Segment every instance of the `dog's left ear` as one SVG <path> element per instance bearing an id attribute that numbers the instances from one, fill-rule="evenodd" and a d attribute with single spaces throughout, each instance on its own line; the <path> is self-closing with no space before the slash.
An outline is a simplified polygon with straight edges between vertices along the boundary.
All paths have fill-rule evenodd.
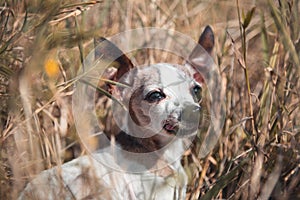
<path id="1" fill-rule="evenodd" d="M 119 82 L 119 81 L 123 75 L 124 75 L 131 70 L 134 66 L 129 58 L 114 44 L 108 40 L 102 37 L 98 37 L 100 38 L 94 38 L 94 44 L 95 50 L 94 52 L 95 60 L 100 59 L 110 63 L 110 67 L 105 70 L 102 78 L 104 78 L 115 82 Z M 99 85 L 97 86 L 105 90 L 111 94 L 116 93 L 117 93 L 118 90 L 117 90 L 115 85 L 108 82 L 106 82 Z"/>
<path id="2" fill-rule="evenodd" d="M 206 26 L 198 41 L 198 45 L 194 48 L 187 61 L 196 71 L 200 71 L 203 72 L 207 71 L 210 66 L 206 66 L 210 64 L 211 58 L 210 58 L 212 54 L 214 45 L 214 34 L 210 26 Z M 200 73 L 198 73 L 198 72 L 194 74 L 194 77 L 197 82 L 202 83 L 204 82 L 204 80 Z"/>
<path id="3" fill-rule="evenodd" d="M 117 70 L 109 79 L 114 80 L 112 81 L 117 81 L 126 73 L 130 71 L 134 66 L 131 61 L 118 47 L 108 40 L 102 37 L 98 38 L 94 38 L 95 53 L 95 59 L 99 59 L 99 58 L 109 61 L 107 62 L 112 62 L 112 66 L 118 69 Z"/>

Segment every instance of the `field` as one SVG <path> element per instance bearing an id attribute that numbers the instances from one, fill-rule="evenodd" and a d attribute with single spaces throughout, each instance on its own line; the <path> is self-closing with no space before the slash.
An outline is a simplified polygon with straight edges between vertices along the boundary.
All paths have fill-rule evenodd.
<path id="1" fill-rule="evenodd" d="M 183 0 L 111 1 L 107 0 L 93 1 L 68 0 L 64 1 L 46 0 L 0 0 L 0 179 L 0 199 L 15 199 L 31 177 L 45 169 L 56 166 L 88 152 L 78 136 L 74 120 L 72 109 L 72 96 L 74 92 L 74 85 L 78 80 L 77 73 L 83 61 L 93 47 L 93 38 L 111 36 L 134 28 L 152 27 L 175 30 L 193 38 L 196 42 L 205 25 L 210 25 L 215 33 L 215 44 L 213 58 L 219 69 L 226 98 L 224 98 L 225 120 L 218 139 L 212 150 L 207 155 L 199 156 L 199 149 L 206 130 L 201 130 L 191 149 L 186 152 L 182 160 L 189 178 L 187 199 L 300 199 L 300 0 L 260 0 L 256 1 L 244 0 L 199 0 L 191 1 Z M 158 62 L 178 62 L 182 60 L 161 51 L 136 51 L 128 55 L 142 65 Z M 114 132 L 114 128 L 108 124 L 110 113 L 109 99 L 100 95 L 97 112 L 102 130 Z M 210 122 L 209 109 L 203 104 L 205 113 L 203 123 Z M 97 146 L 96 141 L 90 140 L 88 144 Z"/>

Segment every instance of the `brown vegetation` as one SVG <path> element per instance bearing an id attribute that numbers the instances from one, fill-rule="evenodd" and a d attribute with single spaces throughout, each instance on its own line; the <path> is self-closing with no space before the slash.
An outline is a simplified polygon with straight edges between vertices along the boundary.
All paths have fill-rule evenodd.
<path id="1" fill-rule="evenodd" d="M 299 0 L 273 1 L 241 1 L 236 0 L 190 1 L 185 0 L 165 1 L 81 1 L 77 0 L 57 1 L 30 0 L 17 1 L 7 0 L 0 3 L 0 131 L 0 199 L 15 199 L 31 176 L 41 171 L 63 163 L 86 152 L 77 136 L 72 114 L 71 102 L 73 85 L 76 81 L 76 73 L 82 61 L 92 47 L 91 42 L 94 36 L 109 36 L 129 29 L 141 27 L 158 27 L 176 30 L 197 39 L 205 25 L 210 24 L 213 28 L 216 36 L 215 59 L 226 85 L 226 118 L 222 134 L 214 150 L 204 158 L 198 158 L 194 151 L 188 151 L 182 160 L 189 175 L 188 199 L 300 199 L 300 80 L 300 21 L 299 14 L 300 4 Z M 108 111 L 105 107 L 99 110 L 99 117 L 105 118 Z M 149 51 L 150 58 L 156 59 L 161 53 Z"/>

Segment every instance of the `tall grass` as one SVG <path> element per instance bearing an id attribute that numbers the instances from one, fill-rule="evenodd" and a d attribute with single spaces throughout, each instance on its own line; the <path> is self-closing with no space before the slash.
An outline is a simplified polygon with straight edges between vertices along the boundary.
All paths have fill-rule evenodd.
<path id="1" fill-rule="evenodd" d="M 61 164 L 85 153 L 77 136 L 71 111 L 72 86 L 76 79 L 76 73 L 82 61 L 92 47 L 91 42 L 94 36 L 108 36 L 132 28 L 153 26 L 174 29 L 190 36 L 197 40 L 203 26 L 211 24 L 216 35 L 215 60 L 219 67 L 223 80 L 226 85 L 226 118 L 221 137 L 213 151 L 204 158 L 198 158 L 196 152 L 198 139 L 192 149 L 185 154 L 183 161 L 189 178 L 188 199 L 300 199 L 300 152 L 300 92 L 300 64 L 299 60 L 300 44 L 300 23 L 299 14 L 300 4 L 298 0 L 280 1 L 234 1 L 230 0 L 216 1 L 188 1 L 184 0 L 170 1 L 79 1 L 75 0 L 59 1 L 42 0 L 24 1 L 6 1 L 0 2 L 0 108 L 1 112 L 0 159 L 0 199 L 15 199 L 31 177 L 42 170 Z M 112 127 L 105 127 L 109 104 L 107 99 L 100 102 L 99 115 L 106 130 Z M 144 52 L 154 62 L 162 53 Z"/>

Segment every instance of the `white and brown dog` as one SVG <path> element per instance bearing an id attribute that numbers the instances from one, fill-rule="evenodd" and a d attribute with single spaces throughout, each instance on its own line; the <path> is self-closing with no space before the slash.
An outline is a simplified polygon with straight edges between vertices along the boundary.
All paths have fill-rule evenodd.
<path id="1" fill-rule="evenodd" d="M 104 150 L 94 153 L 90 156 L 83 156 L 57 167 L 44 171 L 30 182 L 18 199 L 128 199 L 185 199 L 187 177 L 181 164 L 180 157 L 189 145 L 186 140 L 197 133 L 199 122 L 199 118 L 202 84 L 203 80 L 197 69 L 197 63 L 191 61 L 207 59 L 207 55 L 203 55 L 203 50 L 197 46 L 193 50 L 185 65 L 162 63 L 139 68 L 133 67 L 132 62 L 123 54 L 115 61 L 119 63 L 118 70 L 112 79 L 121 83 L 119 86 L 111 85 L 109 90 L 117 101 L 113 108 L 114 117 L 121 130 L 115 137 L 115 148 L 108 147 Z M 214 44 L 214 36 L 210 27 L 206 27 L 198 42 L 210 55 Z M 102 55 L 109 51 L 121 53 L 117 46 L 104 39 L 99 40 L 105 43 L 105 48 L 101 48 L 95 53 Z"/>

